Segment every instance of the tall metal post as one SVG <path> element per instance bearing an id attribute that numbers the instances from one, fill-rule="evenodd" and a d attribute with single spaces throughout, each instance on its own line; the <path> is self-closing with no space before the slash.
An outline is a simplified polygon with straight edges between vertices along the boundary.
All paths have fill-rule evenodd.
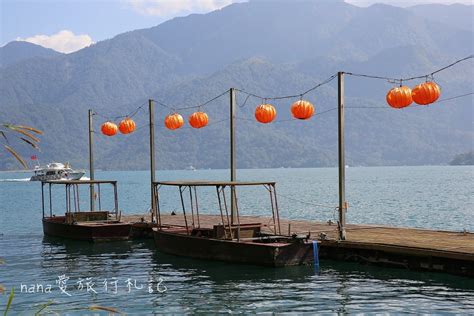
<path id="1" fill-rule="evenodd" d="M 236 181 L 236 160 L 235 139 L 235 92 L 234 88 L 230 88 L 230 178 L 231 182 Z M 236 201 L 235 186 L 231 186 L 231 223 L 233 224 L 237 221 L 236 206 Z"/>
<path id="2" fill-rule="evenodd" d="M 151 208 L 151 221 L 154 222 L 156 217 L 156 213 L 155 196 L 154 192 L 153 183 L 155 180 L 155 143 L 154 138 L 155 140 L 154 131 L 154 101 L 150 99 L 149 102 L 149 124 L 150 158 L 150 176 Z"/>
<path id="3" fill-rule="evenodd" d="M 90 180 L 93 181 L 94 179 L 94 170 L 93 149 L 93 131 L 94 133 L 93 126 L 93 110 L 89 109 L 88 113 L 89 135 L 89 172 Z M 91 211 L 95 211 L 95 198 L 94 185 L 92 182 L 90 185 L 90 209 Z"/>
<path id="4" fill-rule="evenodd" d="M 338 72 L 338 150 L 339 172 L 339 219 L 338 223 L 339 237 L 340 240 L 346 240 L 345 221 L 346 206 L 345 193 L 345 160 L 344 137 L 344 72 Z"/>

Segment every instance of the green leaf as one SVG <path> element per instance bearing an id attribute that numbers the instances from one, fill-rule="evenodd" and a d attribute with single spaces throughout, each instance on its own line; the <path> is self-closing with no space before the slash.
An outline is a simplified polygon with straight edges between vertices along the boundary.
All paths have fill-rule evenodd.
<path id="1" fill-rule="evenodd" d="M 40 315 L 41 310 L 42 311 L 50 305 L 53 304 L 53 301 L 50 301 L 46 303 L 41 306 L 39 310 L 35 313 L 35 316 Z"/>
<path id="2" fill-rule="evenodd" d="M 28 167 L 26 163 L 17 152 L 13 150 L 10 146 L 4 145 L 4 146 L 7 150 L 9 152 L 20 162 L 25 169 L 28 169 Z"/>
<path id="3" fill-rule="evenodd" d="M 9 296 L 5 311 L 4 312 L 4 316 L 6 316 L 8 312 L 8 311 L 10 308 L 14 295 L 14 288 L 12 288 Z"/>

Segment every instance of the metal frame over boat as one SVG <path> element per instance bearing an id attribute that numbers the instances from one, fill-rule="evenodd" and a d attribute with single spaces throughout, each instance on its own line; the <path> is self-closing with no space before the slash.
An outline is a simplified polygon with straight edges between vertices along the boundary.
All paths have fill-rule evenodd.
<path id="1" fill-rule="evenodd" d="M 43 231 L 45 235 L 79 240 L 96 241 L 125 240 L 129 238 L 131 227 L 129 223 L 121 222 L 121 213 L 118 206 L 117 181 L 84 181 L 73 180 L 69 181 L 42 181 L 42 215 Z M 79 185 L 87 185 L 91 187 L 97 187 L 97 196 L 99 210 L 80 211 L 79 195 Z M 53 211 L 52 185 L 64 185 L 65 189 L 66 203 L 66 211 L 64 216 L 56 216 Z M 102 205 L 101 200 L 101 185 L 113 185 L 114 209 L 110 211 L 101 210 Z M 45 212 L 45 185 L 48 189 L 49 203 L 49 216 Z"/>
<path id="2" fill-rule="evenodd" d="M 314 259 L 313 250 L 314 246 L 307 236 L 284 236 L 281 232 L 275 182 L 197 181 L 162 181 L 153 183 L 153 195 L 156 202 L 156 217 L 158 221 L 158 226 L 152 229 L 156 246 L 159 251 L 171 254 L 196 258 L 225 261 L 235 263 L 243 263 L 277 267 L 312 263 Z M 236 187 L 240 186 L 263 186 L 269 192 L 273 225 L 268 226 L 272 232 L 264 232 L 265 226 L 261 223 L 241 223 L 237 202 Z M 162 186 L 173 186 L 179 188 L 181 203 L 185 222 L 185 226 L 169 225 L 162 224 L 161 219 L 159 197 L 159 191 Z M 212 227 L 201 227 L 199 215 L 197 192 L 197 187 L 215 187 L 217 196 L 221 220 Z M 191 220 L 189 222 L 183 194 L 188 189 L 191 209 Z M 235 210 L 229 215 L 225 189 L 230 187 L 230 202 Z"/>

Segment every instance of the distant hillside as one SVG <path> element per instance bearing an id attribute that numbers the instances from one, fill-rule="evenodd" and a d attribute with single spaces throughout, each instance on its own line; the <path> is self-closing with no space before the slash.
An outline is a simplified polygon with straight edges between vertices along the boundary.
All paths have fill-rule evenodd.
<path id="1" fill-rule="evenodd" d="M 452 165 L 474 165 L 474 152 L 472 151 L 470 152 L 469 152 L 457 155 L 454 158 L 449 164 Z"/>
<path id="2" fill-rule="evenodd" d="M 437 4 L 431 4 L 427 5 L 418 5 L 408 8 L 408 10 L 424 18 L 457 28 L 469 31 L 472 31 L 474 26 L 473 24 L 474 10 L 474 6 L 470 5 L 456 4 L 449 5 Z"/>
<path id="3" fill-rule="evenodd" d="M 38 57 L 42 57 L 46 58 L 60 55 L 62 54 L 51 49 L 27 42 L 21 41 L 13 41 L 2 47 L 0 47 L 0 67 L 5 67 L 25 60 Z"/>
<path id="4" fill-rule="evenodd" d="M 251 1 L 246 3 L 236 3 L 214 12 L 174 19 L 152 28 L 124 33 L 71 54 L 25 60 L 0 69 L 0 116 L 3 120 L 32 125 L 43 130 L 41 161 L 69 161 L 76 167 L 87 167 L 87 109 L 92 108 L 99 114 L 94 117 L 96 131 L 104 120 L 129 113 L 139 106 L 144 106 L 135 117 L 139 130 L 134 134 L 109 138 L 95 134 L 96 167 L 104 169 L 146 169 L 148 156 L 146 101 L 151 98 L 174 107 L 195 106 L 234 86 L 264 96 L 293 94 L 305 91 L 340 70 L 398 77 L 428 73 L 472 52 L 474 32 L 421 17 L 410 10 L 384 5 L 361 8 L 338 1 Z M 385 102 L 385 94 L 394 85 L 385 81 L 346 76 L 346 134 L 347 164 L 352 165 L 409 165 L 442 164 L 452 158 L 452 152 L 471 152 L 474 137 L 472 97 L 461 98 L 425 107 L 415 107 L 404 110 L 389 109 Z M 239 168 L 335 166 L 337 162 L 337 112 L 333 110 L 337 104 L 336 80 L 304 97 L 315 103 L 317 113 L 324 113 L 304 122 L 289 120 L 291 100 L 271 101 L 277 108 L 279 123 L 264 125 L 254 122 L 254 107 L 265 100 L 238 94 L 237 147 Z M 200 168 L 224 168 L 228 166 L 228 96 L 224 96 L 203 108 L 210 116 L 210 126 L 199 130 L 184 128 L 175 132 L 163 128 L 163 118 L 173 110 L 157 104 L 157 168 L 184 168 L 190 165 Z M 472 60 L 437 74 L 435 78 L 442 88 L 442 99 L 472 92 Z M 0 169 L 17 168 L 14 160 L 0 150 Z M 186 120 L 193 109 L 181 111 Z M 456 11 L 447 10 L 446 14 L 456 19 Z M 28 157 L 30 152 L 22 147 L 23 154 Z"/>

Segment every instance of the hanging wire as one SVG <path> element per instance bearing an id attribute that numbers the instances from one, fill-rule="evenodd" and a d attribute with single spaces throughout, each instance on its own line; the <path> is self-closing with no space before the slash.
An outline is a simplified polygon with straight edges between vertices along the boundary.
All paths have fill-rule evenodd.
<path id="1" fill-rule="evenodd" d="M 234 89 L 237 91 L 247 95 L 250 96 L 263 100 L 277 100 L 295 98 L 301 98 L 308 93 L 330 82 L 335 78 L 337 77 L 337 74 L 334 74 L 322 82 L 315 86 L 301 93 L 293 95 L 279 96 L 269 97 L 265 97 L 258 95 L 254 93 L 248 92 L 242 89 Z"/>
<path id="2" fill-rule="evenodd" d="M 469 55 L 450 64 L 425 75 L 403 78 L 395 78 L 348 72 L 344 72 L 345 74 L 358 77 L 364 77 L 374 79 L 386 80 L 392 83 L 399 83 L 401 86 L 403 81 L 407 81 L 424 78 L 428 80 L 430 77 L 433 81 L 433 75 L 452 67 L 457 64 L 470 59 L 474 58 L 474 55 Z M 329 83 L 337 77 L 337 73 L 336 73 L 320 83 L 302 93 L 290 95 L 269 97 L 264 97 L 254 93 L 248 92 L 242 89 L 234 89 L 237 91 L 247 95 L 243 103 L 239 107 L 244 107 L 251 96 L 263 100 L 264 104 L 268 100 L 277 100 L 294 98 L 298 98 L 302 99 L 303 96 L 315 90 L 320 87 Z M 174 107 L 157 100 L 152 100 L 156 103 L 173 111 L 201 108 L 218 99 L 229 92 L 229 89 L 220 94 L 204 102 L 194 106 Z M 92 114 L 103 118 L 109 121 L 115 121 L 119 119 L 128 117 L 132 118 L 146 105 L 146 101 L 128 114 L 126 115 L 112 117 L 104 115 L 96 111 Z M 442 102 L 474 94 L 473 92 L 441 100 L 435 103 Z M 381 107 L 346 107 L 349 108 L 383 108 Z M 320 115 L 326 112 L 322 112 L 314 115 Z M 277 122 L 290 121 L 288 120 L 283 120 Z"/>
<path id="3" fill-rule="evenodd" d="M 220 94 L 204 102 L 194 106 L 177 107 L 171 106 L 159 101 L 153 99 L 153 101 L 160 105 L 165 107 L 173 111 L 178 111 L 190 109 L 201 108 L 214 101 L 218 99 L 229 92 L 229 90 L 226 90 Z"/>
<path id="4" fill-rule="evenodd" d="M 338 109 L 339 108 L 335 107 L 330 109 L 329 109 L 322 112 L 316 113 L 312 116 L 318 116 L 323 115 L 330 112 L 334 111 Z M 299 119 L 293 118 L 288 118 L 290 119 L 278 120 L 271 122 L 272 123 L 280 123 L 294 121 L 300 121 Z M 244 121 L 249 121 L 257 123 L 260 123 L 254 119 L 240 117 L 236 117 L 236 119 Z"/>
<path id="5" fill-rule="evenodd" d="M 148 103 L 144 102 L 128 114 L 126 115 L 122 115 L 113 117 L 104 115 L 94 110 L 93 113 L 93 115 L 101 117 L 108 121 L 116 121 L 122 118 L 131 118 L 136 115 L 139 111 L 143 109 L 143 107 Z"/>
<path id="6" fill-rule="evenodd" d="M 223 119 L 211 122 L 207 124 L 204 128 L 207 127 L 222 123 L 223 122 L 230 120 L 229 118 L 224 118 L 226 119 Z M 176 130 L 172 130 L 175 131 L 179 130 L 196 129 L 191 126 L 187 126 L 187 125 Z M 166 126 L 162 125 L 154 125 L 158 128 L 163 129 L 167 129 Z"/>
<path id="7" fill-rule="evenodd" d="M 443 99 L 440 100 L 435 102 L 435 103 L 439 103 L 455 99 L 467 96 L 472 95 L 474 94 L 474 92 L 470 92 L 472 93 L 468 93 L 456 96 Z"/>
<path id="8" fill-rule="evenodd" d="M 452 67 L 457 64 L 467 60 L 470 59 L 474 58 L 474 55 L 469 55 L 450 64 L 434 71 L 428 74 L 417 76 L 405 78 L 396 78 L 380 76 L 363 74 L 348 72 L 344 72 L 345 74 L 353 76 L 369 78 L 373 79 L 377 79 L 386 80 L 392 83 L 402 83 L 402 81 L 410 81 L 412 80 L 426 78 L 424 79 L 433 78 L 433 75 Z"/>
<path id="9" fill-rule="evenodd" d="M 474 95 L 474 92 L 469 92 L 471 93 L 467 93 L 439 100 L 431 104 L 427 105 L 413 104 L 407 107 L 401 109 L 399 110 L 411 109 L 409 108 L 420 107 L 427 107 L 427 106 L 448 101 L 455 99 L 472 95 Z M 393 110 L 393 108 L 386 106 L 345 106 L 346 109 L 384 109 Z"/>

